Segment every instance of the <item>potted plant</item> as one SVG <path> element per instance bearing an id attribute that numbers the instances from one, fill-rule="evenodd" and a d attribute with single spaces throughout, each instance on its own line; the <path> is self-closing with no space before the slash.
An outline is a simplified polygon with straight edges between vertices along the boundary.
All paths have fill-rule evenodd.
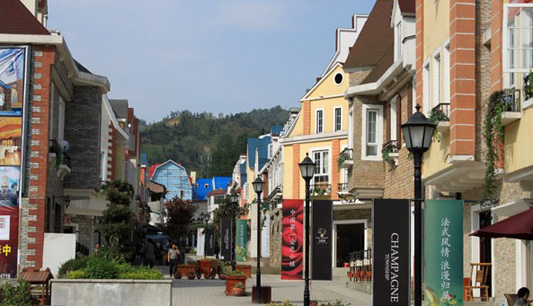
<path id="1" fill-rule="evenodd" d="M 240 282 L 236 283 L 234 287 L 233 287 L 231 292 L 233 296 L 240 296 L 244 295 L 245 291 L 245 287 L 244 283 Z"/>
<path id="2" fill-rule="evenodd" d="M 235 270 L 243 272 L 247 277 L 251 277 L 251 265 L 236 265 L 236 266 Z"/>
<path id="3" fill-rule="evenodd" d="M 187 274 L 187 278 L 190 280 L 192 280 L 196 278 L 196 274 L 193 272 L 188 272 Z"/>
<path id="4" fill-rule="evenodd" d="M 232 290 L 235 285 L 240 282 L 244 284 L 244 286 L 247 278 L 247 276 L 243 272 L 236 270 L 237 271 L 233 271 L 227 272 L 226 277 L 226 295 L 230 295 L 232 294 Z"/>

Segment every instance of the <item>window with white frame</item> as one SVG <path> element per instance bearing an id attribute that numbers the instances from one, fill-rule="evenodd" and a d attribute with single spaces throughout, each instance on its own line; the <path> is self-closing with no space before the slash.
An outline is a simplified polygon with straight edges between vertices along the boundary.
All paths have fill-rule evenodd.
<path id="1" fill-rule="evenodd" d="M 65 117 L 65 103 L 62 98 L 63 97 L 59 96 L 59 100 L 58 117 L 58 139 L 63 140 L 64 138 Z"/>
<path id="2" fill-rule="evenodd" d="M 338 107 L 334 109 L 334 131 L 338 131 L 342 130 L 342 108 Z"/>
<path id="3" fill-rule="evenodd" d="M 313 178 L 315 183 L 328 183 L 329 181 L 329 151 L 327 150 L 324 150 L 320 151 L 314 151 L 313 154 L 314 160 L 316 165 L 314 178 Z"/>
<path id="4" fill-rule="evenodd" d="M 398 100 L 398 96 L 397 96 L 391 100 L 390 115 L 390 140 L 398 140 L 397 137 L 397 114 Z"/>
<path id="5" fill-rule="evenodd" d="M 422 105 L 424 113 L 429 114 L 430 110 L 430 80 L 431 82 L 430 73 L 430 67 L 429 62 L 424 65 L 423 76 L 423 105 Z"/>
<path id="6" fill-rule="evenodd" d="M 442 102 L 449 103 L 450 101 L 450 47 L 449 42 L 445 47 L 443 53 L 443 64 L 442 62 L 443 68 L 443 77 L 442 98 Z"/>
<path id="7" fill-rule="evenodd" d="M 268 159 L 271 159 L 272 157 L 272 155 L 273 151 L 272 153 L 273 148 L 272 144 L 268 144 Z"/>
<path id="8" fill-rule="evenodd" d="M 317 110 L 316 113 L 316 133 L 322 133 L 323 131 L 323 123 L 324 119 L 323 114 L 323 110 Z"/>
<path id="9" fill-rule="evenodd" d="M 400 58 L 402 54 L 402 41 L 401 22 L 398 22 L 395 29 L 395 37 L 396 35 L 395 43 L 396 59 Z"/>
<path id="10" fill-rule="evenodd" d="M 430 111 L 430 109 L 431 108 L 435 107 L 436 105 L 440 103 L 441 93 L 441 74 L 442 76 L 441 69 L 442 69 L 441 62 L 441 57 L 440 52 L 434 56 L 433 61 L 433 65 L 432 70 L 433 68 L 432 93 L 432 99 L 429 106 L 430 108 L 425 111 L 426 113 Z"/>
<path id="11" fill-rule="evenodd" d="M 379 105 L 363 105 L 362 119 L 363 123 L 362 138 L 362 160 L 381 160 L 380 150 L 383 144 L 383 132 L 382 128 L 383 124 L 383 108 Z"/>
<path id="12" fill-rule="evenodd" d="M 533 67 L 533 4 L 506 4 L 504 7 L 504 46 L 503 50 L 504 64 L 504 72 L 513 73 L 528 73 Z"/>

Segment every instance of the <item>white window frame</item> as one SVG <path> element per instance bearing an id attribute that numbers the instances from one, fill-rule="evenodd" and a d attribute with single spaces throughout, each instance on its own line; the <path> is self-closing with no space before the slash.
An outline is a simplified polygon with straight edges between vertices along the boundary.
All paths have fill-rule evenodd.
<path id="1" fill-rule="evenodd" d="M 324 113 L 324 109 L 322 108 L 320 108 L 315 110 L 315 133 L 317 134 L 324 133 L 324 117 L 325 119 Z M 321 124 L 319 127 L 319 122 L 318 115 L 319 111 L 321 114 Z M 319 129 L 320 126 L 320 131 Z"/>
<path id="2" fill-rule="evenodd" d="M 398 101 L 399 97 L 397 94 L 391 101 L 390 114 L 390 118 L 389 116 L 390 122 L 390 140 L 394 140 L 398 141 L 397 128 L 398 126 L 397 117 Z"/>
<path id="3" fill-rule="evenodd" d="M 320 173 L 320 175 L 315 174 L 312 180 L 312 184 L 315 184 L 315 178 L 318 176 L 323 176 L 327 175 L 328 177 L 328 181 L 326 182 L 317 182 L 320 183 L 324 183 L 331 184 L 332 180 L 332 175 L 331 171 L 332 167 L 332 161 L 331 148 L 329 147 L 322 147 L 318 148 L 313 148 L 311 151 L 311 155 L 312 159 L 316 162 L 315 154 L 318 153 L 323 153 L 328 152 L 327 173 Z M 319 165 L 316 169 L 320 168 Z"/>
<path id="4" fill-rule="evenodd" d="M 54 83 L 52 83 L 51 86 L 50 102 L 49 121 L 49 133 L 50 139 L 54 139 L 55 138 L 53 132 L 54 132 L 53 128 L 54 122 L 54 103 L 56 94 L 56 87 Z"/>
<path id="5" fill-rule="evenodd" d="M 379 153 L 383 145 L 383 105 L 373 105 L 363 104 L 363 110 L 361 114 L 362 118 L 362 123 L 361 152 L 362 160 L 377 161 L 382 161 L 382 157 Z M 367 112 L 370 110 L 376 110 L 378 111 L 376 132 L 377 152 L 376 156 L 367 156 L 366 148 L 367 140 Z"/>
<path id="6" fill-rule="evenodd" d="M 502 69 L 504 74 L 509 73 L 529 73 L 532 68 L 508 68 L 509 61 L 507 56 L 508 46 L 508 12 L 509 8 L 532 8 L 533 11 L 533 4 L 529 3 L 529 4 L 520 3 L 522 4 L 516 4 L 504 4 L 503 15 L 503 20 L 502 31 L 503 29 L 502 38 L 502 60 L 503 67 Z M 533 67 L 533 62 L 532 65 Z"/>
<path id="7" fill-rule="evenodd" d="M 399 59 L 402 55 L 403 54 L 402 45 L 402 21 L 400 20 L 395 26 L 395 59 Z"/>
<path id="8" fill-rule="evenodd" d="M 342 107 L 340 106 L 336 106 L 335 108 L 334 106 L 333 119 L 333 131 L 335 132 L 342 131 L 343 127 Z M 336 114 L 337 110 L 340 110 L 340 120 L 339 125 L 340 123 L 340 129 L 337 129 L 337 118 Z"/>
<path id="9" fill-rule="evenodd" d="M 439 47 L 434 53 L 432 57 L 432 87 L 431 85 L 432 90 L 431 99 L 430 103 L 429 108 L 425 113 L 429 113 L 433 107 L 437 105 L 441 102 L 442 74 L 442 63 L 441 48 Z"/>
<path id="10" fill-rule="evenodd" d="M 273 151 L 272 153 L 273 146 L 272 148 L 272 143 L 268 144 L 267 154 L 267 158 L 270 159 L 272 158 L 272 155 Z"/>
<path id="11" fill-rule="evenodd" d="M 430 105 L 431 89 L 431 68 L 429 59 L 424 63 L 423 70 L 423 102 L 423 106 L 422 104 L 423 109 L 423 113 L 428 114 L 429 115 L 431 103 Z"/>
<path id="12" fill-rule="evenodd" d="M 59 104 L 58 111 L 58 129 L 57 136 L 59 140 L 63 140 L 64 138 L 65 124 L 65 118 L 66 104 L 60 94 L 59 96 L 59 101 L 58 106 Z"/>

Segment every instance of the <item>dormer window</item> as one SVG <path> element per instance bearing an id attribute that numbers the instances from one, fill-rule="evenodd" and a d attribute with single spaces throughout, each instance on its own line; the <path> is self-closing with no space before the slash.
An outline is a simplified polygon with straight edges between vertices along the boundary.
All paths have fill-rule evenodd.
<path id="1" fill-rule="evenodd" d="M 395 29 L 395 49 L 396 59 L 399 59 L 402 55 L 402 30 L 401 21 L 397 23 Z"/>

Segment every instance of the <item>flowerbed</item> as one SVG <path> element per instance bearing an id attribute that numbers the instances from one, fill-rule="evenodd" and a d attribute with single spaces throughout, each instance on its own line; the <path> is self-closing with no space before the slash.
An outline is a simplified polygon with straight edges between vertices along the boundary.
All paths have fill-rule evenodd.
<path id="1" fill-rule="evenodd" d="M 164 278 L 160 270 L 150 268 L 133 266 L 125 262 L 118 260 L 108 259 L 93 255 L 88 257 L 70 260 L 63 264 L 59 271 L 59 278 L 76 279 L 128 279 L 151 280 L 159 280 Z"/>

